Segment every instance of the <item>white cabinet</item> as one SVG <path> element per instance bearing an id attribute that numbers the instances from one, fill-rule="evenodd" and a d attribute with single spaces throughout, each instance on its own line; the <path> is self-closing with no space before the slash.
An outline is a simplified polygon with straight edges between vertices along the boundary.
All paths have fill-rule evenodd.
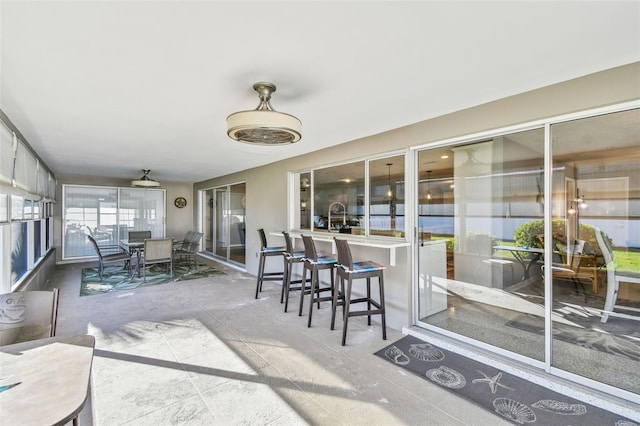
<path id="1" fill-rule="evenodd" d="M 447 284 L 446 245 L 445 241 L 436 241 L 426 241 L 419 248 L 419 287 L 418 291 L 419 305 L 419 318 L 424 318 L 447 309 Z"/>

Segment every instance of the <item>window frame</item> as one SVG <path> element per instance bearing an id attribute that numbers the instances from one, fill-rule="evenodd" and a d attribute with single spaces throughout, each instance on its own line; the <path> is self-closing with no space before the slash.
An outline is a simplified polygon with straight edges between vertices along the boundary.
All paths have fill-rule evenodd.
<path id="1" fill-rule="evenodd" d="M 409 189 L 407 184 L 409 148 L 374 155 L 355 158 L 339 162 L 319 165 L 309 168 L 292 171 L 288 172 L 288 210 L 289 216 L 288 220 L 289 230 L 300 232 L 313 232 L 335 234 L 339 232 L 316 227 L 313 218 L 316 206 L 316 180 L 315 175 L 317 171 L 348 165 L 352 165 L 360 162 L 364 162 L 364 193 L 362 210 L 363 214 L 360 220 L 362 226 L 358 227 L 361 231 L 356 234 L 348 234 L 358 237 L 390 239 L 403 241 L 407 240 L 409 221 L 406 216 L 409 211 L 406 204 Z M 402 196 L 397 198 L 404 200 L 403 215 L 403 228 L 396 228 L 396 231 L 390 230 L 389 235 L 371 234 L 371 173 L 370 162 L 394 158 L 395 157 L 402 157 L 402 180 L 405 185 L 396 185 L 402 187 Z M 301 183 L 303 175 L 308 175 L 309 183 L 307 201 L 302 207 L 301 188 Z M 305 210 L 311 213 L 308 227 L 301 227 L 301 210 Z"/>

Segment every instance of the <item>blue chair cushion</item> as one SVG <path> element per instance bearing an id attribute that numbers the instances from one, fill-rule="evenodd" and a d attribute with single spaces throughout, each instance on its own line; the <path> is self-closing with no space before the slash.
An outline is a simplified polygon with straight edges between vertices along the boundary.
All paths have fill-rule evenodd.
<path id="1" fill-rule="evenodd" d="M 380 270 L 384 270 L 385 268 L 384 266 L 372 261 L 359 261 L 353 263 L 353 268 L 350 272 L 368 272 Z"/>
<path id="2" fill-rule="evenodd" d="M 327 265 L 336 264 L 337 262 L 337 258 L 332 256 L 319 255 L 318 258 L 317 262 L 311 262 L 320 265 Z"/>
<path id="3" fill-rule="evenodd" d="M 305 252 L 303 251 L 294 251 L 294 253 L 289 257 L 296 259 L 303 259 L 305 256 Z"/>
<path id="4" fill-rule="evenodd" d="M 266 252 L 283 252 L 287 249 L 284 247 L 266 247 L 261 251 Z"/>

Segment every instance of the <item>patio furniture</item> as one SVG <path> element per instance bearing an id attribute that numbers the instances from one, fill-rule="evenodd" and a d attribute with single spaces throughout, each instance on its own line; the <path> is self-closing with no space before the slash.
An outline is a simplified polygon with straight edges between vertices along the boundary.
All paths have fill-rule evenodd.
<path id="1" fill-rule="evenodd" d="M 338 306 L 343 306 L 343 323 L 342 346 L 345 345 L 349 318 L 353 316 L 368 316 L 368 325 L 371 325 L 371 315 L 381 315 L 382 332 L 383 340 L 386 340 L 386 316 L 384 292 L 384 281 L 383 274 L 385 267 L 373 261 L 353 261 L 348 241 L 343 239 L 335 238 L 338 255 L 338 264 L 336 268 L 336 274 L 338 278 L 338 286 L 333 295 L 331 329 L 334 330 L 336 310 Z M 366 297 L 352 298 L 352 282 L 357 279 L 366 279 L 367 286 Z M 379 285 L 379 300 L 373 300 L 371 293 L 371 277 L 377 277 Z M 367 303 L 367 309 L 355 311 L 350 310 L 352 304 Z"/>
<path id="2" fill-rule="evenodd" d="M 587 272 L 581 271 L 582 254 L 585 241 L 581 240 L 577 240 L 575 245 L 570 248 L 570 252 L 567 255 L 567 261 L 562 264 L 552 264 L 552 276 L 554 280 L 557 279 L 572 281 L 577 293 L 578 287 L 581 287 L 585 298 L 585 302 L 587 301 L 587 297 L 585 288 L 582 282 L 583 279 L 594 280 L 592 271 Z M 542 268 L 542 274 L 544 278 L 544 265 Z"/>
<path id="3" fill-rule="evenodd" d="M 146 239 L 152 238 L 151 231 L 129 231 L 128 234 L 128 241 L 131 242 L 142 242 Z"/>
<path id="4" fill-rule="evenodd" d="M 338 260 L 332 256 L 328 256 L 318 255 L 313 238 L 302 234 L 302 238 L 305 249 L 304 266 L 303 270 L 302 281 L 306 283 L 307 269 L 310 273 L 311 283 L 309 289 L 303 288 L 300 295 L 299 316 L 301 316 L 304 302 L 304 294 L 310 294 L 308 322 L 307 326 L 311 327 L 313 308 L 315 302 L 320 309 L 320 302 L 325 301 L 332 301 L 335 285 L 334 271 Z M 321 287 L 320 283 L 319 274 L 323 270 L 328 270 L 330 273 L 330 287 Z M 331 292 L 330 296 L 321 296 L 327 292 Z"/>
<path id="5" fill-rule="evenodd" d="M 190 269 L 191 269 L 192 263 L 194 267 L 197 267 L 197 254 L 200 248 L 200 242 L 203 236 L 203 233 L 195 232 L 191 232 L 188 240 L 184 240 L 181 245 L 176 248 L 174 246 L 174 259 L 178 258 L 182 259 L 186 258 Z"/>
<path id="6" fill-rule="evenodd" d="M 609 315 L 620 316 L 624 314 L 615 313 L 613 309 L 626 310 L 640 313 L 640 309 L 634 307 L 626 306 L 617 303 L 618 299 L 620 283 L 622 282 L 634 284 L 640 284 L 640 273 L 628 271 L 623 271 L 617 270 L 613 255 L 613 251 L 602 231 L 596 229 L 596 238 L 605 260 L 607 276 L 607 292 L 601 322 L 606 323 L 608 319 Z M 636 316 L 624 315 L 625 318 L 636 319 L 640 319 Z"/>
<path id="7" fill-rule="evenodd" d="M 293 268 L 294 264 L 302 264 L 305 260 L 305 254 L 304 250 L 295 250 L 289 232 L 283 231 L 282 233 L 284 237 L 286 246 L 286 250 L 284 254 L 285 264 L 285 277 L 283 281 L 283 285 L 281 297 L 281 303 L 285 302 L 284 312 L 287 312 L 290 291 L 299 291 L 310 288 L 306 286 L 306 282 L 310 282 L 311 278 L 307 280 L 305 275 L 304 285 L 302 279 L 298 280 L 292 280 Z"/>
<path id="8" fill-rule="evenodd" d="M 194 233 L 194 231 L 187 231 L 183 239 L 178 241 L 174 241 L 174 248 L 178 249 L 181 248 L 187 248 L 190 243 Z"/>
<path id="9" fill-rule="evenodd" d="M 494 286 L 493 274 L 498 274 L 499 282 L 495 285 L 501 288 L 508 287 L 504 283 L 504 277 L 507 272 L 510 277 L 509 285 L 515 284 L 514 262 L 508 259 L 503 259 L 494 257 L 494 246 L 492 236 L 480 234 L 470 238 L 468 242 L 468 247 L 470 252 L 481 257 L 482 259 L 476 268 L 474 275 L 479 278 L 484 278 L 488 277 L 489 285 Z"/>
<path id="10" fill-rule="evenodd" d="M 519 262 L 522 267 L 523 271 L 522 281 L 529 279 L 531 268 L 538 263 L 544 253 L 544 249 L 535 247 L 527 247 L 509 246 L 500 245 L 492 247 L 494 251 L 503 250 L 508 251 L 512 253 L 514 258 Z"/>
<path id="11" fill-rule="evenodd" d="M 128 269 L 130 276 L 131 274 L 131 256 L 130 252 L 117 245 L 99 246 L 96 240 L 92 236 L 88 235 L 87 237 L 93 246 L 98 257 L 98 273 L 101 281 L 103 279 L 104 267 L 105 265 L 112 264 L 123 263 L 124 267 Z"/>
<path id="12" fill-rule="evenodd" d="M 3 387 L 7 387 L 0 398 L 0 423 L 4 425 L 65 425 L 72 420 L 74 426 L 78 426 L 78 416 L 85 404 L 88 395 L 95 342 L 94 335 L 64 335 L 18 343 L 0 347 L 0 364 L 2 368 Z"/>
<path id="13" fill-rule="evenodd" d="M 53 291 L 29 291 L 13 292 L 0 295 L 0 346 L 55 336 L 57 319 L 59 294 L 58 289 L 54 287 Z"/>
<path id="14" fill-rule="evenodd" d="M 261 246 L 259 254 L 259 263 L 257 277 L 255 297 L 257 299 L 259 294 L 262 290 L 262 285 L 265 279 L 268 280 L 284 280 L 284 268 L 282 272 L 265 272 L 265 267 L 266 259 L 270 257 L 274 257 L 284 258 L 284 254 L 286 250 L 286 247 L 280 246 L 268 246 L 264 229 L 260 228 L 258 231 L 261 242 Z"/>
<path id="15" fill-rule="evenodd" d="M 153 264 L 166 264 L 167 268 L 167 273 L 173 276 L 173 238 L 159 238 L 157 239 L 144 239 L 144 252 L 141 257 L 141 265 L 143 276 L 143 281 L 146 282 L 146 267 Z"/>

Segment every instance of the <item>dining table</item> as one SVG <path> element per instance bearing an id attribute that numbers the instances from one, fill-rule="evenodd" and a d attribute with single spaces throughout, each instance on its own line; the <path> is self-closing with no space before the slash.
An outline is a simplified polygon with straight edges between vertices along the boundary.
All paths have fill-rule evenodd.
<path id="1" fill-rule="evenodd" d="M 140 278 L 141 273 L 140 272 L 140 268 L 142 252 L 144 249 L 144 241 L 134 240 L 136 241 L 131 241 L 127 239 L 121 239 L 119 242 L 120 247 L 128 252 L 133 258 L 134 254 L 136 258 L 136 269 L 138 278 Z"/>
<path id="2" fill-rule="evenodd" d="M 95 343 L 95 339 L 92 335 L 78 334 L 59 336 L 0 346 L 0 425 L 62 425 L 75 420 L 87 401 Z"/>
<path id="3" fill-rule="evenodd" d="M 523 275 L 522 280 L 524 281 L 530 277 L 530 270 L 532 266 L 538 262 L 544 253 L 544 248 L 521 246 L 517 246 L 497 245 L 492 247 L 494 251 L 502 250 L 511 252 L 513 256 L 521 265 L 523 269 Z"/>

